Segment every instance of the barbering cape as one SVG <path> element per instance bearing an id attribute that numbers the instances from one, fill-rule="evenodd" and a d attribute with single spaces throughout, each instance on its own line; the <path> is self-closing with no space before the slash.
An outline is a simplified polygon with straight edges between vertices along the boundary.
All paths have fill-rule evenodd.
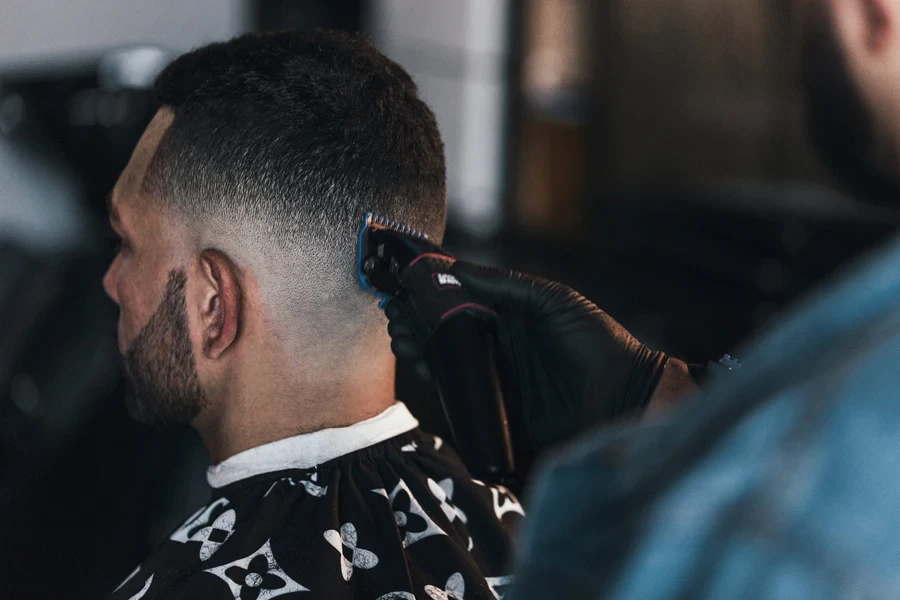
<path id="1" fill-rule="evenodd" d="M 502 597 L 512 580 L 509 569 L 511 535 L 525 514 L 516 498 L 505 488 L 473 480 L 454 451 L 439 438 L 423 433 L 404 405 L 397 403 L 379 416 L 357 425 L 293 437 L 244 452 L 208 470 L 208 480 L 215 490 L 211 502 L 197 510 L 111 594 L 113 600 L 206 599 L 265 600 L 271 598 L 349 600 L 494 600 Z"/>

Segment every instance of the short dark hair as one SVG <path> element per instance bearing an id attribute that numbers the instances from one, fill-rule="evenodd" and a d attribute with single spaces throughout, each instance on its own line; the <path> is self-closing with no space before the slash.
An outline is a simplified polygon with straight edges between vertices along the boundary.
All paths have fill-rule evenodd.
<path id="1" fill-rule="evenodd" d="M 231 225 L 243 233 L 250 222 L 256 239 L 284 250 L 317 243 L 329 256 L 318 257 L 340 270 L 331 275 L 356 286 L 354 241 L 365 212 L 372 211 L 405 223 L 438 239 L 442 238 L 446 212 L 446 177 L 443 145 L 433 113 L 421 99 L 409 74 L 359 35 L 320 30 L 249 34 L 196 49 L 176 59 L 158 77 L 155 88 L 159 105 L 174 108 L 174 119 L 149 166 L 143 189 L 196 221 L 199 227 L 210 217 L 236 221 Z"/>

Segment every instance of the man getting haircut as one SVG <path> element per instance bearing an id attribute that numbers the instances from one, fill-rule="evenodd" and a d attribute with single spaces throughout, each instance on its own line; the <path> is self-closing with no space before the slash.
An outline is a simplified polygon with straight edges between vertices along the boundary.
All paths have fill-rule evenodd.
<path id="1" fill-rule="evenodd" d="M 445 224 L 446 192 L 443 146 L 434 117 L 407 73 L 361 37 L 322 31 L 250 34 L 197 49 L 176 59 L 156 81 L 159 107 L 110 196 L 110 221 L 123 243 L 103 281 L 106 291 L 120 307 L 118 338 L 125 365 L 129 412 L 144 423 L 188 423 L 199 432 L 214 464 L 206 474 L 213 491 L 211 501 L 188 517 L 114 592 L 112 598 L 329 598 L 334 599 L 499 598 L 510 581 L 507 565 L 510 532 L 522 515 L 521 505 L 505 489 L 473 481 L 451 447 L 418 429 L 416 419 L 394 397 L 394 362 L 384 316 L 355 278 L 356 238 L 364 213 L 371 210 L 441 239 Z"/>

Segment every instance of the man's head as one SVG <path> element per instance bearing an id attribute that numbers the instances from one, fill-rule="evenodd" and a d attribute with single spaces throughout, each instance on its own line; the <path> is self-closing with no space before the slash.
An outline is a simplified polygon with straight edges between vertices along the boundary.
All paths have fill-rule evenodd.
<path id="1" fill-rule="evenodd" d="M 359 361 L 389 353 L 383 321 L 375 301 L 361 289 L 355 277 L 356 238 L 364 213 L 371 210 L 415 227 L 440 241 L 445 223 L 445 170 L 443 148 L 432 111 L 420 100 L 410 75 L 361 38 L 331 32 L 250 34 L 190 52 L 173 62 L 157 79 L 156 89 L 161 107 L 138 144 L 111 196 L 111 220 L 124 242 L 103 282 L 108 294 L 120 305 L 119 340 L 132 390 L 131 411 L 144 420 L 191 421 L 247 371 L 308 385 L 314 378 L 338 384 Z"/>
<path id="2" fill-rule="evenodd" d="M 812 137 L 820 154 L 839 180 L 862 200 L 896 203 L 900 197 L 900 68 L 900 0 L 797 0 L 800 4 L 803 33 L 803 78 L 807 93 Z"/>

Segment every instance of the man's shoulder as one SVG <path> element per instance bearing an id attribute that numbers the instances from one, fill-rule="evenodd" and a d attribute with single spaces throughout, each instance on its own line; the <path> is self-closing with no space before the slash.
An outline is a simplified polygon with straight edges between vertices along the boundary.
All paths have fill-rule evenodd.
<path id="1" fill-rule="evenodd" d="M 575 575 L 579 564 L 584 565 L 584 581 L 616 581 L 634 569 L 652 586 L 655 576 L 625 565 L 646 550 L 655 556 L 657 568 L 681 565 L 688 548 L 707 548 L 710 528 L 732 526 L 717 520 L 721 514 L 753 531 L 752 513 L 728 511 L 739 497 L 765 498 L 770 518 L 802 523 L 809 529 L 834 525 L 828 514 L 828 502 L 850 504 L 862 494 L 873 499 L 892 487 L 893 469 L 900 457 L 893 449 L 900 434 L 900 405 L 895 398 L 900 382 L 900 246 L 896 240 L 794 308 L 741 352 L 743 367 L 711 381 L 703 392 L 660 420 L 605 429 L 584 437 L 546 465 L 537 479 L 529 505 L 533 518 L 525 527 L 521 541 L 520 573 L 537 572 L 550 560 L 567 560 Z M 843 535 L 835 543 L 852 544 L 852 535 Z M 900 521 L 887 528 L 900 533 Z M 823 540 L 832 535 L 822 529 Z"/>

